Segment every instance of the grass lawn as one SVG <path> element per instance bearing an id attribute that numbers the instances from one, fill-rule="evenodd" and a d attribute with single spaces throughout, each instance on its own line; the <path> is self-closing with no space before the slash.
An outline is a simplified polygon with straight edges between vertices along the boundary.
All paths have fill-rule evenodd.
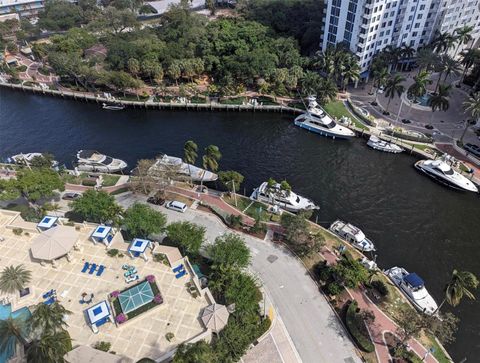
<path id="1" fill-rule="evenodd" d="M 433 336 L 429 334 L 425 335 L 427 336 L 422 336 L 420 340 L 427 348 L 433 347 L 435 350 L 433 354 L 432 354 L 439 362 L 440 363 L 450 363 L 452 362 L 445 354 L 443 350 L 439 345 Z"/>
<path id="2" fill-rule="evenodd" d="M 103 181 L 102 186 L 104 186 L 106 187 L 115 185 L 118 181 L 120 177 L 119 175 L 102 175 L 103 177 Z"/>
<path id="3" fill-rule="evenodd" d="M 221 104 L 234 105 L 242 105 L 245 101 L 246 103 L 246 98 L 244 97 L 239 97 L 235 98 L 221 99 L 220 102 Z"/>
<path id="4" fill-rule="evenodd" d="M 259 96 L 257 100 L 259 104 L 268 105 L 278 105 L 278 103 L 276 102 L 271 98 L 263 96 Z"/>
<path id="5" fill-rule="evenodd" d="M 254 219 L 260 218 L 261 221 L 266 222 L 272 221 L 275 222 L 279 222 L 280 217 L 276 215 L 267 211 L 268 206 L 266 204 L 259 202 L 250 200 L 250 199 L 243 196 L 237 195 L 237 206 L 235 206 L 235 202 L 234 198 L 227 195 L 223 198 L 225 202 Z"/>
<path id="6" fill-rule="evenodd" d="M 165 192 L 165 199 L 168 201 L 176 201 L 181 202 L 185 204 L 189 207 L 193 204 L 193 200 L 189 198 L 175 193 L 170 192 L 166 191 L 168 192 Z"/>
<path id="7" fill-rule="evenodd" d="M 350 118 L 355 126 L 362 129 L 368 130 L 369 128 L 357 120 L 355 116 L 350 113 L 345 106 L 342 101 L 332 101 L 327 104 L 323 106 L 322 106 L 328 114 L 338 119 L 340 119 L 344 116 Z"/>

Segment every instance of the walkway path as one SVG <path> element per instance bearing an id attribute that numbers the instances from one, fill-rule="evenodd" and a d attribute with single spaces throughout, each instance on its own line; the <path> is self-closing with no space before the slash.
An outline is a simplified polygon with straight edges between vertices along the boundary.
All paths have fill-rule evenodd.
<path id="1" fill-rule="evenodd" d="M 377 357 L 380 363 L 389 363 L 391 359 L 388 349 L 385 343 L 384 336 L 385 332 L 390 332 L 394 333 L 398 331 L 398 326 L 367 297 L 363 290 L 359 289 L 353 290 L 349 289 L 347 290 L 351 297 L 357 301 L 359 308 L 370 311 L 375 315 L 375 321 L 368 327 L 375 346 Z M 409 345 L 421 359 L 422 359 L 428 350 L 415 339 L 410 339 L 408 342 Z M 336 264 L 338 260 L 337 256 L 333 254 L 330 250 L 324 249 L 321 254 L 326 259 L 328 264 Z M 429 354 L 423 361 L 433 363 L 438 363 L 438 360 Z"/>

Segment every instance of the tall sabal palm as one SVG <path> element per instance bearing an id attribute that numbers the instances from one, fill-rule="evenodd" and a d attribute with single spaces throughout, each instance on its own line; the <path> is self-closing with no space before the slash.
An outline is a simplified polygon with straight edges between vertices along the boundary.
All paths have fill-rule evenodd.
<path id="1" fill-rule="evenodd" d="M 462 77 L 462 82 L 464 79 L 466 74 L 471 67 L 475 64 L 480 64 L 480 49 L 469 49 L 461 53 L 462 58 L 461 63 L 464 67 L 464 71 Z"/>
<path id="2" fill-rule="evenodd" d="M 335 83 L 329 78 L 323 78 L 322 76 L 317 84 L 316 90 L 317 100 L 320 104 L 323 104 L 335 99 L 337 97 L 338 89 Z"/>
<path id="3" fill-rule="evenodd" d="M 191 179 L 191 174 L 190 165 L 196 164 L 195 163 L 195 162 L 198 156 L 198 146 L 194 141 L 190 140 L 188 140 L 184 145 L 184 162 L 185 162 L 189 164 L 189 174 Z"/>
<path id="4" fill-rule="evenodd" d="M 435 110 L 447 111 L 449 108 L 449 102 L 448 98 L 451 87 L 451 85 L 440 84 L 437 93 L 430 96 L 428 103 L 432 110 L 431 122 L 433 118 Z"/>
<path id="5" fill-rule="evenodd" d="M 424 70 L 426 71 L 430 71 L 436 67 L 439 62 L 439 56 L 433 52 L 431 48 L 426 47 L 417 51 L 416 58 L 416 62 L 419 67 L 419 72 L 420 72 Z"/>
<path id="6" fill-rule="evenodd" d="M 479 284 L 479 280 L 473 273 L 466 271 L 459 271 L 454 269 L 452 273 L 450 281 L 446 284 L 444 292 L 445 292 L 445 296 L 442 302 L 438 307 L 437 311 L 447 302 L 454 307 L 458 305 L 465 296 L 471 299 L 475 299 L 474 293 L 469 290 L 477 288 Z"/>
<path id="7" fill-rule="evenodd" d="M 64 316 L 73 314 L 69 311 L 59 303 L 55 301 L 55 303 L 49 306 L 42 303 L 38 304 L 35 308 L 28 322 L 33 331 L 38 331 L 50 333 L 54 333 L 65 329 L 69 325 L 64 321 Z"/>
<path id="8" fill-rule="evenodd" d="M 401 48 L 396 47 L 392 45 L 388 45 L 383 50 L 387 56 L 392 69 L 396 72 L 397 65 L 402 55 L 402 51 Z"/>
<path id="9" fill-rule="evenodd" d="M 22 289 L 30 282 L 31 278 L 31 272 L 25 269 L 23 265 L 16 266 L 6 266 L 0 274 L 0 291 L 7 293 L 15 293 Z"/>
<path id="10" fill-rule="evenodd" d="M 461 45 L 463 44 L 465 45 L 469 43 L 473 38 L 471 34 L 475 27 L 471 26 L 465 26 L 455 29 L 455 35 L 458 43 L 457 47 L 453 56 L 455 58 Z"/>
<path id="11" fill-rule="evenodd" d="M 344 68 L 342 74 L 341 72 L 343 90 L 345 91 L 347 86 L 350 81 L 354 82 L 360 79 L 360 68 L 357 61 L 355 57 L 351 55 L 349 55 L 344 61 Z"/>
<path id="12" fill-rule="evenodd" d="M 447 52 L 452 48 L 455 46 L 456 38 L 455 36 L 451 34 L 446 32 L 442 33 L 437 30 L 435 33 L 434 39 L 432 40 L 431 45 L 432 45 L 434 50 L 438 53 L 443 53 Z"/>
<path id="13" fill-rule="evenodd" d="M 431 82 L 429 78 L 429 73 L 425 70 L 424 70 L 420 72 L 414 78 L 414 82 L 408 89 L 408 94 L 411 98 L 413 96 L 416 102 L 418 98 L 424 95 L 427 91 L 427 85 Z"/>
<path id="14" fill-rule="evenodd" d="M 218 161 L 221 159 L 222 155 L 218 147 L 214 145 L 210 145 L 205 148 L 205 154 L 204 154 L 202 159 L 204 168 L 213 172 L 217 171 L 219 166 Z M 201 182 L 203 187 L 203 176 Z"/>
<path id="15" fill-rule="evenodd" d="M 374 77 L 373 86 L 376 87 L 375 94 L 375 102 L 377 102 L 378 92 L 378 91 L 381 87 L 385 87 L 386 84 L 389 77 L 389 73 L 387 68 L 383 68 L 373 73 L 375 74 L 372 76 Z"/>
<path id="16" fill-rule="evenodd" d="M 415 48 L 409 45 L 403 44 L 400 50 L 400 55 L 403 62 L 402 69 L 405 69 L 405 64 L 409 64 L 410 63 L 410 59 L 414 56 L 416 52 Z M 406 59 L 409 62 L 405 63 Z"/>
<path id="17" fill-rule="evenodd" d="M 28 334 L 28 325 L 25 319 L 19 317 L 15 318 L 11 317 L 11 316 L 4 320 L 0 320 L 0 353 L 8 351 L 18 343 L 24 346 L 28 343 L 26 338 Z"/>
<path id="18" fill-rule="evenodd" d="M 472 96 L 469 97 L 463 104 L 464 108 L 466 112 L 470 113 L 470 114 L 474 120 L 479 121 L 480 121 L 480 92 L 478 92 Z"/>
<path id="19" fill-rule="evenodd" d="M 64 362 L 63 356 L 72 349 L 71 339 L 67 331 L 61 331 L 54 333 L 44 333 L 30 344 L 27 349 L 27 361 L 30 363 L 55 363 Z"/>
<path id="20" fill-rule="evenodd" d="M 388 113 L 389 106 L 392 99 L 396 96 L 397 94 L 399 98 L 404 91 L 406 89 L 402 83 L 405 81 L 405 78 L 398 74 L 394 76 L 389 78 L 386 83 L 385 88 L 385 95 L 388 99 L 388 101 L 386 111 Z"/>
<path id="21" fill-rule="evenodd" d="M 330 46 L 323 52 L 316 52 L 314 59 L 313 66 L 317 69 L 325 73 L 329 76 L 333 74 L 335 70 L 335 61 L 334 57 L 335 53 L 335 48 Z"/>
<path id="22" fill-rule="evenodd" d="M 450 75 L 458 76 L 460 73 L 460 65 L 458 61 L 451 57 L 447 55 L 445 55 L 442 60 L 444 68 L 445 77 L 444 78 L 444 83 Z"/>

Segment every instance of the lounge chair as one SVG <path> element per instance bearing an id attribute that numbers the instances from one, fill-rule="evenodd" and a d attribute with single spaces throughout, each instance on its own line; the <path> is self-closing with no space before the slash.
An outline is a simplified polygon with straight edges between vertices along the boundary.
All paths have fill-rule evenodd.
<path id="1" fill-rule="evenodd" d="M 97 276 L 101 276 L 103 273 L 105 269 L 105 266 L 104 265 L 100 265 L 98 270 L 96 274 Z"/>
<path id="2" fill-rule="evenodd" d="M 51 297 L 51 296 L 56 294 L 56 291 L 52 289 L 53 290 L 51 290 L 48 292 L 42 295 L 43 299 L 47 299 Z"/>
<path id="3" fill-rule="evenodd" d="M 108 235 L 106 239 L 107 239 L 108 244 L 110 244 L 113 239 L 113 236 L 112 235 Z"/>
<path id="4" fill-rule="evenodd" d="M 97 266 L 94 262 L 90 267 L 89 271 L 88 272 L 89 274 L 93 274 L 97 267 Z"/>
<path id="5" fill-rule="evenodd" d="M 135 275 L 131 275 L 125 278 L 125 282 L 128 283 L 133 282 L 139 279 L 139 278 L 138 274 L 133 274 Z"/>
<path id="6" fill-rule="evenodd" d="M 85 263 L 82 270 L 80 271 L 83 273 L 87 272 L 88 269 L 90 265 L 88 262 L 85 262 Z"/>
<path id="7" fill-rule="evenodd" d="M 51 298 L 45 301 L 44 302 L 45 305 L 49 305 L 53 304 L 56 300 L 55 296 L 52 296 Z"/>
<path id="8" fill-rule="evenodd" d="M 184 270 L 181 271 L 177 274 L 174 276 L 178 279 L 182 277 L 188 273 Z"/>
<path id="9" fill-rule="evenodd" d="M 184 270 L 184 268 L 183 264 L 180 264 L 180 265 L 174 268 L 173 271 L 174 273 L 181 272 L 179 271 Z"/>
<path id="10" fill-rule="evenodd" d="M 136 268 L 131 269 L 128 270 L 124 273 L 124 277 L 126 277 L 136 274 L 137 272 Z"/>
<path id="11" fill-rule="evenodd" d="M 127 264 L 123 264 L 125 265 L 122 265 L 122 269 L 125 270 L 131 269 L 130 268 L 131 266 Z"/>

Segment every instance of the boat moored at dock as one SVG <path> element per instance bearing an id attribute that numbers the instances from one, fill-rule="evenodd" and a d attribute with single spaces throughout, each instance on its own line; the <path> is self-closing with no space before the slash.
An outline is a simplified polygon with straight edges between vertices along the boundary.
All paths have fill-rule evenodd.
<path id="1" fill-rule="evenodd" d="M 319 207 L 315 205 L 313 201 L 299 195 L 290 190 L 286 190 L 282 189 L 280 184 L 275 184 L 270 187 L 268 182 L 264 182 L 257 188 L 253 192 L 250 197 L 251 200 L 259 201 L 277 206 L 285 210 L 296 213 L 302 210 L 310 210 L 319 209 Z"/>
<path id="2" fill-rule="evenodd" d="M 415 168 L 421 171 L 430 177 L 445 185 L 458 190 L 475 192 L 479 191 L 476 185 L 471 181 L 453 169 L 446 161 L 441 159 L 435 160 L 422 160 L 418 161 L 414 164 Z"/>
<path id="3" fill-rule="evenodd" d="M 35 159 L 36 158 L 42 158 L 46 155 L 41 153 L 35 152 L 32 153 L 23 153 L 17 154 L 12 156 L 7 159 L 8 162 L 13 163 L 20 165 L 24 165 L 29 166 Z M 59 163 L 55 160 L 51 160 L 51 164 L 52 168 L 54 168 L 58 167 Z"/>
<path id="4" fill-rule="evenodd" d="M 383 152 L 396 153 L 394 154 L 400 153 L 404 151 L 401 147 L 393 143 L 383 140 L 378 137 L 374 135 L 371 135 L 367 143 L 368 146 L 376 150 L 383 151 Z"/>
<path id="5" fill-rule="evenodd" d="M 212 172 L 184 162 L 181 158 L 170 156 L 163 154 L 156 161 L 152 166 L 149 171 L 150 175 L 155 175 L 155 173 L 168 173 L 177 174 L 189 178 L 193 181 L 200 182 L 204 182 L 215 181 L 218 179 L 218 175 Z"/>
<path id="6" fill-rule="evenodd" d="M 120 103 L 102 103 L 102 107 L 103 109 L 116 111 L 125 109 L 125 105 Z"/>
<path id="7" fill-rule="evenodd" d="M 349 223 L 345 222 L 341 220 L 336 220 L 330 225 L 329 230 L 341 238 L 352 244 L 354 247 L 363 252 L 371 252 L 376 250 L 373 242 L 366 237 L 362 230 L 355 226 Z"/>
<path id="8" fill-rule="evenodd" d="M 112 173 L 119 172 L 123 170 L 127 167 L 127 163 L 120 159 L 116 159 L 106 155 L 94 150 L 79 150 L 77 154 L 76 168 L 80 171 L 102 172 L 107 173 Z"/>
<path id="9" fill-rule="evenodd" d="M 319 105 L 314 97 L 310 96 L 308 99 L 308 106 L 306 112 L 295 118 L 294 123 L 300 127 L 323 136 L 342 139 L 347 139 L 355 137 L 355 133 L 350 129 L 344 126 L 337 124 Z"/>
<path id="10" fill-rule="evenodd" d="M 393 267 L 385 271 L 385 273 L 391 280 L 402 292 L 413 305 L 420 311 L 426 314 L 431 315 L 435 314 L 438 308 L 437 304 L 424 285 L 424 281 L 415 273 L 410 273 L 405 269 L 401 267 Z"/>

